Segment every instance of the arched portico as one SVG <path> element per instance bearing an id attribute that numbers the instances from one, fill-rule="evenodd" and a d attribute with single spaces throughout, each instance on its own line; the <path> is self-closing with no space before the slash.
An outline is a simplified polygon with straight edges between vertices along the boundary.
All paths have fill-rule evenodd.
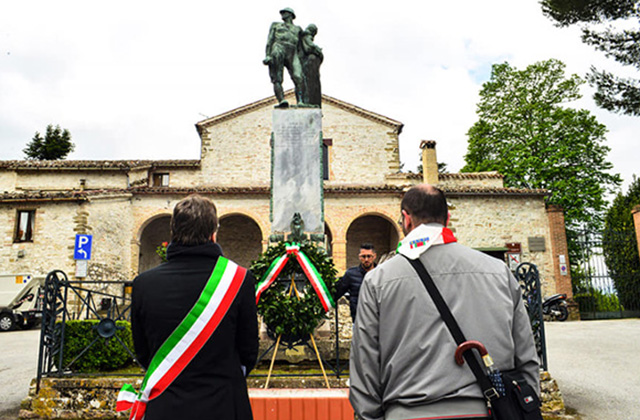
<path id="1" fill-rule="evenodd" d="M 165 214 L 161 214 L 147 221 L 145 226 L 141 230 L 139 237 L 138 273 L 148 270 L 157 266 L 162 262 L 156 251 L 157 247 L 163 243 L 170 241 L 170 227 L 171 215 Z"/>
<path id="2" fill-rule="evenodd" d="M 396 249 L 399 239 L 399 233 L 394 223 L 385 216 L 374 214 L 368 214 L 359 217 L 352 221 L 347 231 L 346 238 L 346 247 L 347 253 L 346 257 L 347 267 L 358 265 L 359 261 L 358 256 L 361 243 L 372 243 L 374 246 L 379 259 L 383 255 Z"/>
<path id="3" fill-rule="evenodd" d="M 220 221 L 220 226 L 217 235 L 217 241 L 222 248 L 224 256 L 244 267 L 250 267 L 252 261 L 257 259 L 262 252 L 262 246 L 263 238 L 261 229 L 257 222 L 250 217 L 243 214 L 235 213 L 221 216 Z"/>

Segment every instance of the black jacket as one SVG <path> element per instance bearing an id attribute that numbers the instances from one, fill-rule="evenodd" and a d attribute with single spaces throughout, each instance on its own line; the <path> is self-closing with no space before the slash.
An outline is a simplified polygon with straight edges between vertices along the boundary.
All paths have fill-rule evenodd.
<path id="1" fill-rule="evenodd" d="M 251 420 L 252 416 L 245 377 L 242 372 L 241 365 L 247 367 L 247 374 L 256 363 L 258 348 L 258 330 L 255 299 L 255 279 L 248 271 L 244 282 L 229 310 L 209 340 L 186 368 L 162 394 L 149 402 L 145 416 L 145 420 L 205 419 L 228 420 Z M 212 242 L 204 245 L 189 247 L 171 244 L 167 251 L 168 262 L 139 275 L 133 282 L 132 305 L 132 330 L 137 359 L 147 368 L 154 354 L 184 318 L 198 299 L 221 253 L 220 247 Z"/>
<path id="2" fill-rule="evenodd" d="M 361 285 L 364 277 L 367 272 L 363 269 L 361 265 L 356 266 L 348 269 L 336 285 L 336 294 L 335 299 L 336 301 L 346 293 L 349 293 L 350 312 L 353 321 L 355 321 L 359 294 Z"/>

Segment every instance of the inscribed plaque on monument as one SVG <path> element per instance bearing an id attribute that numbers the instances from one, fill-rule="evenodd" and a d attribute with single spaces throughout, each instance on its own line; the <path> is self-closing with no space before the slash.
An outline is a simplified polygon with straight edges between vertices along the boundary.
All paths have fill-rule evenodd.
<path id="1" fill-rule="evenodd" d="M 316 108 L 290 109 L 274 109 L 273 114 L 272 175 L 272 232 L 279 233 L 291 231 L 290 225 L 294 213 L 300 213 L 304 222 L 304 231 L 311 233 L 324 233 L 324 227 L 322 197 L 323 191 L 321 157 L 321 110 Z"/>

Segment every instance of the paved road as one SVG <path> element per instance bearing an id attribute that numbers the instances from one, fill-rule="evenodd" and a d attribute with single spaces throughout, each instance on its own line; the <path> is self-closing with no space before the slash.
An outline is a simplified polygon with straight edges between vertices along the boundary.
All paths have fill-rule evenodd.
<path id="1" fill-rule="evenodd" d="M 566 322 L 562 323 L 554 322 L 545 324 L 547 339 L 549 370 L 551 374 L 557 381 L 567 406 L 575 409 L 582 415 L 584 420 L 640 420 L 640 399 L 638 395 L 640 388 L 640 319 L 621 320 Z"/>
<path id="2" fill-rule="evenodd" d="M 31 380 L 36 376 L 39 339 L 40 329 L 22 331 L 0 332 L 0 379 L 0 420 L 17 418 L 20 402 L 27 396 Z"/>
<path id="3" fill-rule="evenodd" d="M 577 410 L 585 420 L 640 420 L 640 398 L 636 395 L 640 389 L 640 318 L 627 320 L 546 323 L 549 370 L 558 383 L 568 406 Z M 39 339 L 39 330 L 0 333 L 0 420 L 16 419 L 20 401 L 26 397 L 31 379 L 35 377 Z"/>

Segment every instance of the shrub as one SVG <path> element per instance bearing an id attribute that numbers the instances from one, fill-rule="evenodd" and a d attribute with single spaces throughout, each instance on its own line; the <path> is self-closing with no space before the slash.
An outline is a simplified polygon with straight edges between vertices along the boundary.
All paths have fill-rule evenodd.
<path id="1" fill-rule="evenodd" d="M 590 290 L 582 293 L 575 294 L 574 299 L 579 305 L 581 311 L 586 312 L 617 312 L 623 310 L 616 294 L 604 293 L 601 291 L 591 287 Z"/>
<path id="2" fill-rule="evenodd" d="M 605 228 L 603 238 L 603 250 L 607 267 L 610 275 L 615 285 L 621 304 L 631 311 L 640 309 L 640 261 L 634 223 L 632 213 L 632 209 L 640 203 L 640 178 L 634 178 L 626 194 L 618 194 L 607 213 L 605 220 Z"/>
<path id="3" fill-rule="evenodd" d="M 97 330 L 98 320 L 80 320 L 78 321 L 67 321 L 65 327 L 63 362 L 63 369 L 68 369 L 74 372 L 100 372 L 116 370 L 131 363 L 132 357 L 122 343 L 132 352 L 134 348 L 130 323 L 126 321 L 116 321 L 117 330 L 115 335 L 107 339 L 100 337 Z M 80 355 L 86 349 L 85 353 Z M 79 355 L 78 359 L 74 361 Z"/>

